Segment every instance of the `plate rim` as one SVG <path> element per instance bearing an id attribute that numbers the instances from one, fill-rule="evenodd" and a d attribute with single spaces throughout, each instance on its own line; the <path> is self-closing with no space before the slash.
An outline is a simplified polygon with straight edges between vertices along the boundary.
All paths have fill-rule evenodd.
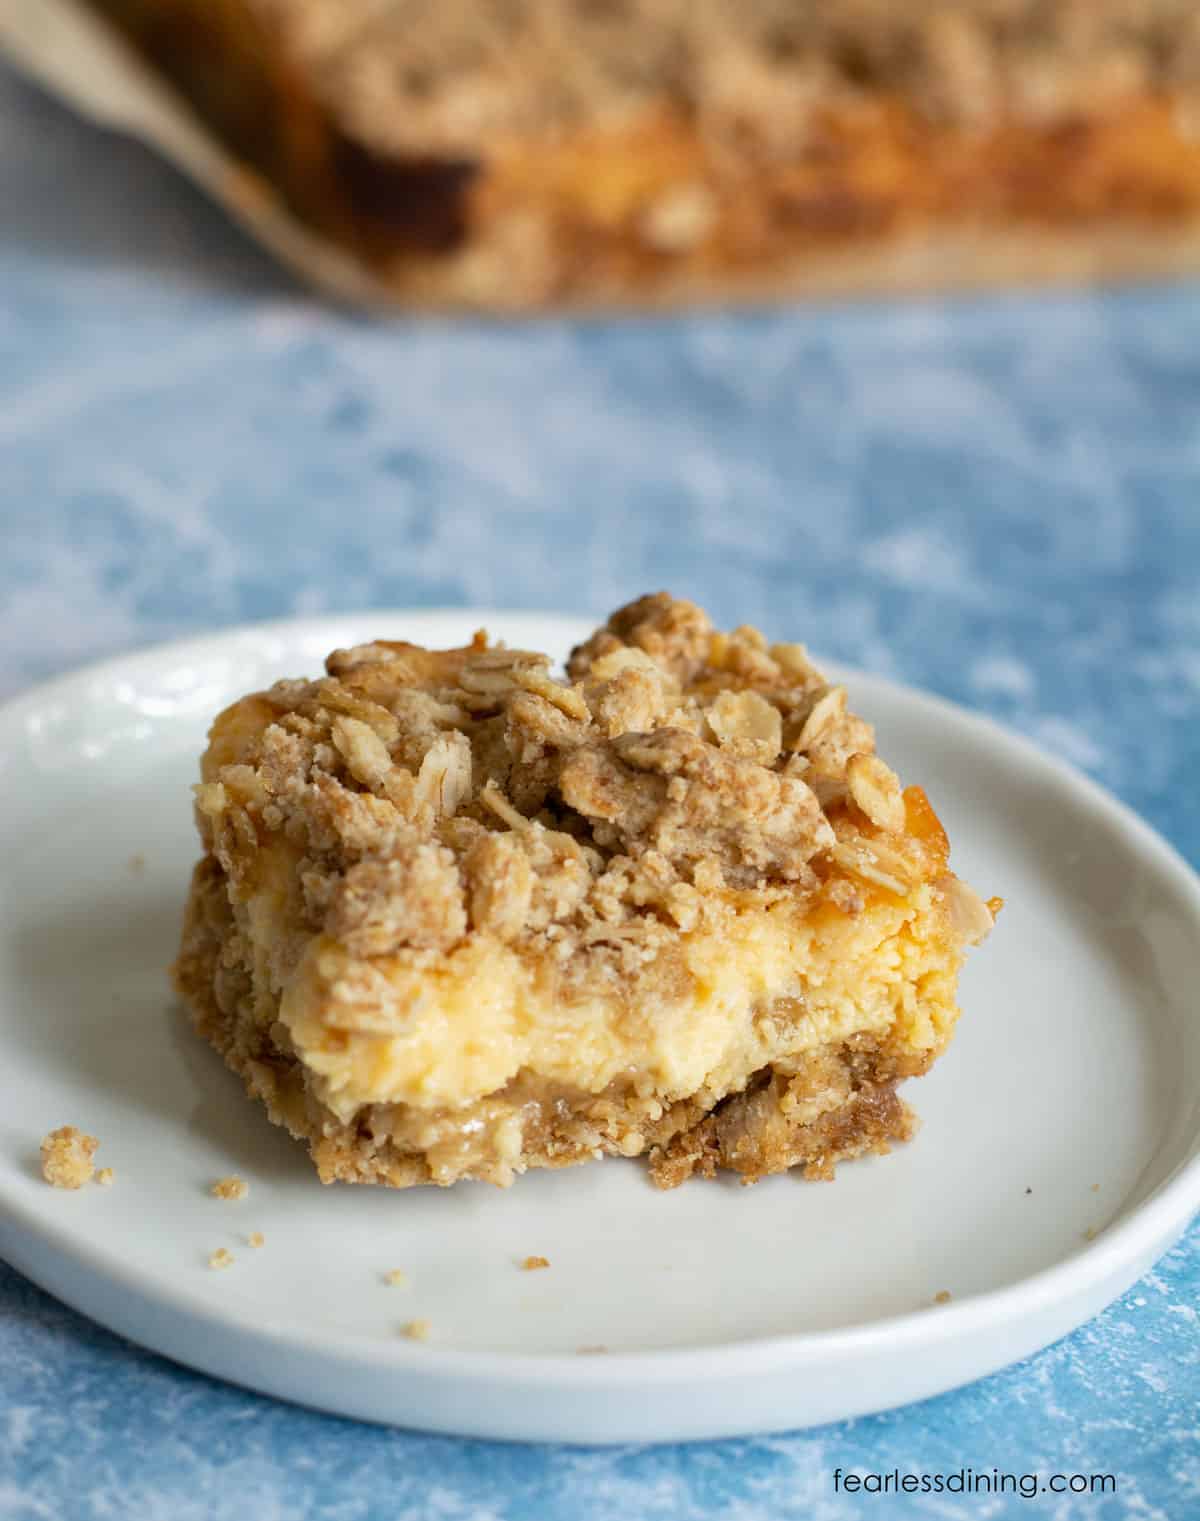
<path id="1" fill-rule="evenodd" d="M 231 1305 L 218 1313 L 181 1284 L 165 1283 L 151 1272 L 101 1254 L 98 1260 L 60 1224 L 47 1220 L 0 1185 L 4 1234 L 17 1228 L 122 1291 L 139 1295 L 157 1309 L 227 1333 L 231 1330 L 267 1348 L 280 1346 L 385 1371 L 488 1383 L 515 1377 L 568 1389 L 598 1390 L 618 1382 L 671 1383 L 701 1372 L 707 1381 L 790 1368 L 810 1370 L 887 1345 L 892 1350 L 926 1347 L 989 1331 L 1071 1299 L 1081 1299 L 1139 1266 L 1150 1251 L 1156 1260 L 1200 1212 L 1200 1136 L 1197 1130 L 1187 1159 L 1125 1218 L 1062 1260 L 1002 1287 L 956 1299 L 933 1316 L 923 1308 L 854 1325 L 582 1358 L 577 1353 L 490 1351 L 381 1339 L 263 1320 Z M 372 622 L 471 621 L 477 626 L 540 622 L 573 639 L 588 625 L 588 615 L 531 609 L 440 606 L 360 609 L 254 621 L 141 646 L 82 665 L 15 694 L 0 704 L 0 752 L 6 746 L 8 727 L 28 710 L 92 684 L 188 655 L 210 657 L 270 638 L 339 639 L 338 631 Z M 841 680 L 900 695 L 917 710 L 1000 750 L 1019 766 L 1073 792 L 1112 822 L 1133 851 L 1154 866 L 1200 925 L 1200 876 L 1174 845 L 1122 800 L 1085 773 L 989 716 L 894 677 L 815 656 L 820 665 Z M 78 1309 L 78 1302 L 50 1289 L 37 1271 L 21 1266 L 25 1276 Z"/>

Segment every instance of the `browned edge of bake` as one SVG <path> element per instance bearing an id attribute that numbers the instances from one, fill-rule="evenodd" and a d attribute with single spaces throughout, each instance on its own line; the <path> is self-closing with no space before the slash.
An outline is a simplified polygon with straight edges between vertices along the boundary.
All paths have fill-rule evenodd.
<path id="1" fill-rule="evenodd" d="M 109 21 L 116 25 L 245 166 L 259 173 L 310 226 L 370 259 L 397 252 L 426 253 L 458 244 L 465 234 L 465 190 L 477 170 L 473 163 L 432 157 L 383 160 L 343 132 L 318 100 L 302 70 L 240 0 L 89 0 Z"/>

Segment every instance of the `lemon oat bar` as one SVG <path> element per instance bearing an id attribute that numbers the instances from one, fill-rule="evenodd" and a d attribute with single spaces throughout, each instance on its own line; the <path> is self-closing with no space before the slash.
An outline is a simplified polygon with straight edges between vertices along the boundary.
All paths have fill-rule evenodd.
<path id="1" fill-rule="evenodd" d="M 908 1138 L 913 1122 L 896 1085 L 928 1069 L 955 1028 L 955 982 L 965 947 L 991 929 L 993 911 L 949 870 L 947 839 L 923 791 L 901 785 L 874 752 L 873 732 L 795 644 L 771 644 L 749 627 L 720 634 L 697 606 L 659 593 L 625 606 L 572 655 L 563 679 L 542 654 L 474 643 L 440 652 L 386 640 L 332 653 L 323 679 L 285 681 L 233 704 L 213 724 L 196 807 L 205 853 L 195 872 L 175 979 L 197 1024 L 278 1122 L 308 1144 L 321 1179 L 406 1185 L 474 1178 L 505 1185 L 526 1169 L 645 1154 L 660 1185 L 729 1167 L 748 1180 L 797 1166 L 813 1177 L 831 1176 L 835 1162 Z"/>

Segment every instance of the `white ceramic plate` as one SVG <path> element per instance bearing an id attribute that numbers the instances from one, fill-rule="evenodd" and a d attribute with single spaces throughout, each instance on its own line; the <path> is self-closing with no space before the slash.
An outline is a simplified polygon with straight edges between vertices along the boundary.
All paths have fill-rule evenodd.
<path id="1" fill-rule="evenodd" d="M 189 867 L 197 852 L 188 791 L 210 716 L 231 698 L 282 675 L 314 672 L 328 649 L 381 634 L 449 645 L 482 623 L 507 641 L 563 653 L 582 631 L 577 621 L 533 615 L 417 612 L 265 625 L 136 655 L 57 681 L 0 711 L 0 1072 L 0 1252 L 37 1283 L 108 1326 L 179 1361 L 269 1393 L 346 1414 L 429 1429 L 497 1437 L 599 1441 L 709 1437 L 821 1423 L 927 1396 L 1004 1366 L 1065 1333 L 1121 1293 L 1177 1236 L 1200 1203 L 1200 887 L 1186 865 L 1138 819 L 1087 781 L 987 722 L 869 675 L 849 676 L 856 707 L 876 721 L 884 754 L 928 790 L 948 828 L 960 872 L 1008 902 L 994 937 L 973 957 L 960 989 L 965 1014 L 950 1052 L 907 1092 L 925 1121 L 916 1141 L 889 1157 L 844 1165 L 832 1188 L 778 1176 L 752 1188 L 700 1182 L 656 1193 L 638 1163 L 616 1160 L 522 1179 L 507 1193 L 482 1185 L 403 1192 L 319 1185 L 301 1148 L 269 1123 L 173 1006 L 167 983 Z M 39 1137 L 64 1122 L 98 1134 L 116 1185 L 66 1194 L 38 1176 Z M 236 1170 L 251 1186 L 239 1204 L 209 1198 L 211 1180 Z M 431 1321 L 431 1340 L 415 1344 L 397 1333 L 413 1317 Z M 534 1252 L 551 1258 L 549 1271 L 522 1273 L 516 1262 Z M 205 1266 L 220 1245 L 237 1259 L 222 1273 Z M 409 1287 L 388 1287 L 384 1273 L 404 1268 Z"/>

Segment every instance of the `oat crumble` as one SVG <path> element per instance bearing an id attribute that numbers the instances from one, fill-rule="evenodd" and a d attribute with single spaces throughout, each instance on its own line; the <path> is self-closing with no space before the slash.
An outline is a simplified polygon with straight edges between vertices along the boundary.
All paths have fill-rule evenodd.
<path id="1" fill-rule="evenodd" d="M 67 1125 L 50 1132 L 41 1142 L 42 1174 L 48 1184 L 59 1189 L 78 1190 L 92 1179 L 94 1171 L 93 1158 L 100 1142 L 95 1137 L 85 1134 L 75 1126 Z"/>

